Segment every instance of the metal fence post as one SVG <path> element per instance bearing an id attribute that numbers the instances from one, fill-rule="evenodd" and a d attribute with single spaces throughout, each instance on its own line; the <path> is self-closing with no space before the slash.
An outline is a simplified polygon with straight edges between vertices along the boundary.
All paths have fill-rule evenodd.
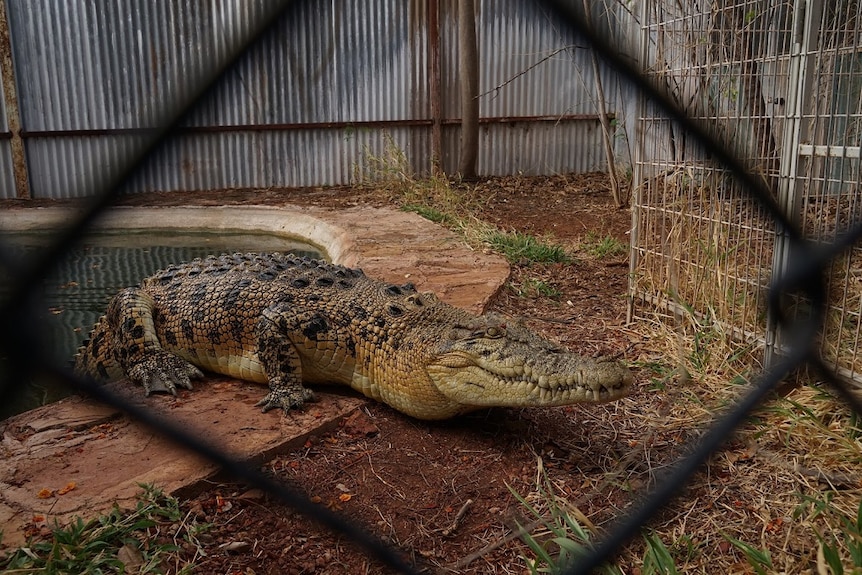
<path id="1" fill-rule="evenodd" d="M 799 146 L 807 140 L 809 130 L 803 119 L 811 107 L 811 94 L 815 72 L 815 55 L 817 51 L 822 0 L 796 0 L 793 13 L 791 49 L 785 109 L 784 135 L 780 160 L 778 186 L 778 202 L 790 222 L 798 223 L 801 211 L 803 179 L 800 166 L 802 159 Z M 764 364 L 766 368 L 773 366 L 782 352 L 781 330 L 774 310 L 770 309 L 767 315 L 767 321 Z M 787 271 L 790 259 L 791 242 L 786 230 L 778 228 L 773 253 L 772 278 L 780 278 Z"/>

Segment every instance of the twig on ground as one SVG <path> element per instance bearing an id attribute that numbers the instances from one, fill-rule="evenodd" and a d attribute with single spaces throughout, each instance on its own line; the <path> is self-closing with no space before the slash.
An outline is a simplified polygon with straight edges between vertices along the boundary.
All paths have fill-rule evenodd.
<path id="1" fill-rule="evenodd" d="M 466 513 L 468 509 L 473 503 L 473 499 L 467 499 L 458 512 L 449 527 L 445 528 L 442 532 L 442 536 L 448 536 L 454 533 L 457 529 L 462 519 Z"/>

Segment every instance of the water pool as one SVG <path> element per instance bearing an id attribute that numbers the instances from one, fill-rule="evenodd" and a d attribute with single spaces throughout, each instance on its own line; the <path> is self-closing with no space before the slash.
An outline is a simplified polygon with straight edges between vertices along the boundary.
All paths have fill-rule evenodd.
<path id="1" fill-rule="evenodd" d="M 110 298 L 120 289 L 137 284 L 145 277 L 172 264 L 220 253 L 282 251 L 317 258 L 326 257 L 314 245 L 270 234 L 237 233 L 173 232 L 100 233 L 90 236 L 86 242 L 67 256 L 41 286 L 36 311 L 45 348 L 56 362 L 70 361 L 96 321 L 103 313 Z M 9 403 L 0 406 L 0 419 L 54 401 L 71 394 L 72 390 L 59 382 L 26 381 Z M 12 258 L 26 258 L 51 242 L 50 233 L 0 233 L 0 247 Z M 0 268 L 0 298 L 11 282 L 8 271 Z"/>

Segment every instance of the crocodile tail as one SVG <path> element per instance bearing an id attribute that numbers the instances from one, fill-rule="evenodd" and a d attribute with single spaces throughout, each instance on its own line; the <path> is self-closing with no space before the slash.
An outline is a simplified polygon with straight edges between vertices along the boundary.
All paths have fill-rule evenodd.
<path id="1" fill-rule="evenodd" d="M 111 335 L 111 331 L 106 316 L 102 316 L 93 328 L 88 339 L 83 343 L 75 357 L 74 370 L 77 375 L 84 377 L 89 377 L 101 381 L 110 381 L 121 379 L 124 375 L 122 369 L 114 356 L 114 347 Z"/>

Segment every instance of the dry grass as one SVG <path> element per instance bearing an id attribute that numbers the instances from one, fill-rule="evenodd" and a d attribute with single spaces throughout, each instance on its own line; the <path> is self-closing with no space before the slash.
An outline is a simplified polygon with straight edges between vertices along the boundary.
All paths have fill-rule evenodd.
<path id="1" fill-rule="evenodd" d="M 774 233 L 769 222 L 763 219 L 748 196 L 728 186 L 720 174 L 687 167 L 648 182 L 641 194 L 641 219 L 636 247 L 637 258 L 633 293 L 654 305 L 671 305 L 672 310 L 696 314 L 730 337 L 742 340 L 764 340 L 766 315 L 764 297 L 771 274 Z"/>
<path id="2" fill-rule="evenodd" d="M 689 481 L 685 490 L 642 530 L 642 537 L 627 546 L 605 572 L 614 573 L 840 573 L 829 565 L 828 557 L 833 553 L 845 573 L 862 573 L 862 525 L 858 516 L 862 499 L 862 431 L 859 418 L 813 381 L 772 397 L 757 409 L 716 454 Z M 554 486 L 546 477 L 537 477 L 535 489 L 521 495 L 532 508 L 540 511 L 546 520 L 534 527 L 527 539 L 545 543 L 547 549 L 558 550 L 560 515 L 568 513 L 593 536 L 610 527 L 623 509 L 600 508 L 608 493 L 621 488 L 643 496 L 678 459 L 693 441 L 748 388 L 746 351 L 717 338 L 698 344 L 689 330 L 674 331 L 656 323 L 641 323 L 631 327 L 650 338 L 649 355 L 638 362 L 652 377 L 643 383 L 641 392 L 617 403 L 606 424 L 614 437 L 598 438 L 597 444 L 626 443 L 631 449 L 622 460 L 610 456 L 602 461 L 603 480 L 584 489 L 586 497 L 572 498 L 572 487 Z M 584 545 L 584 537 L 569 531 L 571 540 Z M 676 362 L 656 362 L 654 358 L 681 358 Z"/>
<path id="3" fill-rule="evenodd" d="M 862 444 L 858 417 L 814 381 L 802 379 L 802 384 L 768 400 L 690 482 L 685 496 L 669 506 L 651 527 L 672 552 L 679 572 L 835 572 L 839 563 L 853 573 L 862 571 L 862 558 L 858 557 L 860 530 L 857 514 L 862 496 Z M 634 328 L 650 338 L 650 348 L 660 357 L 676 360 L 655 368 L 672 376 L 652 383 L 665 389 L 674 406 L 670 413 L 639 404 L 630 417 L 640 417 L 651 430 L 648 435 L 663 437 L 674 433 L 697 434 L 747 389 L 746 380 L 758 371 L 765 323 L 763 293 L 771 264 L 772 232 L 760 223 L 753 209 L 745 205 L 744 194 L 717 193 L 715 179 L 698 181 L 692 173 L 680 170 L 654 182 L 645 205 L 658 209 L 643 224 L 639 246 L 643 246 L 636 279 L 636 293 L 653 302 L 638 309 Z M 855 253 L 850 259 L 834 263 L 830 291 L 832 304 L 823 344 L 827 356 L 856 368 L 859 301 L 862 297 L 862 287 L 855 284 Z M 626 551 L 624 562 L 637 565 L 644 549 L 636 545 Z M 660 451 L 648 457 L 661 460 Z M 649 452 L 649 444 L 638 447 Z"/>
<path id="4" fill-rule="evenodd" d="M 575 511 L 577 523 L 594 533 L 607 527 L 625 506 L 601 505 L 609 493 L 644 493 L 702 432 L 747 389 L 749 378 L 758 372 L 765 313 L 763 298 L 772 260 L 771 243 L 775 233 L 743 195 L 727 191 L 716 197 L 715 188 L 724 184 L 714 178 L 700 180 L 682 169 L 655 183 L 652 220 L 641 222 L 640 259 L 635 285 L 638 295 L 668 304 L 670 308 L 642 305 L 628 330 L 648 340 L 649 350 L 635 361 L 647 379 L 639 394 L 616 403 L 601 426 L 614 432 L 606 441 L 627 444 L 631 449 L 623 460 L 609 456 L 601 461 L 604 479 L 581 489 L 594 495 L 577 499 L 569 486 L 556 486 L 551 479 L 539 476 L 532 491 L 518 494 L 547 521 L 534 523 L 531 538 L 542 543 L 560 535 L 562 517 Z M 643 537 L 624 549 L 615 564 L 623 572 L 745 573 L 814 572 L 862 572 L 858 514 L 862 488 L 862 429 L 856 416 L 814 381 L 807 381 L 762 405 L 690 481 L 686 491 L 645 528 Z M 442 177 L 417 181 L 399 162 L 399 154 L 391 150 L 372 182 L 385 188 L 396 203 L 461 232 L 472 245 L 485 246 L 492 226 L 474 217 L 478 210 L 464 189 Z M 535 549 L 524 548 L 527 564 L 537 569 Z M 839 264 L 835 268 L 855 270 L 855 265 Z M 559 553 L 559 541 L 548 546 Z"/>
<path id="5" fill-rule="evenodd" d="M 507 257 L 510 262 L 565 262 L 570 260 L 568 249 L 549 238 L 537 238 L 531 235 L 508 230 L 501 230 L 476 216 L 480 211 L 479 200 L 470 187 L 461 185 L 440 172 L 427 178 L 417 178 L 411 170 L 405 154 L 394 142 L 390 136 L 385 136 L 383 152 L 377 156 L 370 150 L 365 150 L 362 166 L 354 168 L 354 185 L 358 187 L 372 187 L 386 192 L 390 200 L 404 210 L 416 213 L 427 219 L 443 225 L 457 232 L 473 247 L 479 249 L 492 249 Z"/>
<path id="6" fill-rule="evenodd" d="M 720 174 L 694 167 L 675 170 L 648 182 L 642 191 L 641 203 L 644 208 L 636 251 L 638 258 L 634 292 L 647 303 L 644 308 L 663 306 L 679 313 L 693 313 L 727 337 L 763 345 L 765 338 L 766 312 L 765 297 L 771 275 L 775 234 L 771 223 L 759 211 L 745 193 L 728 185 Z M 833 260 L 826 269 L 829 304 L 820 350 L 826 360 L 862 392 L 862 357 L 859 353 L 862 328 L 862 249 L 854 248 Z M 853 194 L 806 199 L 802 204 L 801 225 L 806 237 L 816 242 L 832 242 L 860 219 L 860 205 Z M 786 311 L 791 317 L 808 306 L 798 298 L 790 302 Z"/>
<path id="7" fill-rule="evenodd" d="M 857 418 L 842 404 L 812 382 L 770 399 L 749 417 L 748 421 L 690 482 L 685 496 L 670 505 L 651 527 L 674 554 L 678 569 L 683 572 L 747 572 L 751 568 L 745 554 L 728 542 L 732 538 L 769 553 L 773 567 L 766 572 L 797 572 L 818 564 L 818 552 L 822 547 L 817 533 L 847 533 L 849 537 L 859 537 L 858 531 L 843 528 L 846 518 L 855 519 L 862 491 L 862 446 Z M 738 378 L 745 368 L 744 362 L 727 362 L 727 344 L 717 339 L 698 351 L 692 338 L 661 330 L 652 342 L 664 356 L 689 358 L 712 348 L 709 358 L 695 369 L 693 361 L 682 361 L 676 373 L 687 373 L 690 379 L 679 377 L 664 384 L 674 406 L 670 414 L 651 410 L 640 404 L 632 417 L 641 417 L 653 438 L 702 429 L 745 389 Z M 838 545 L 845 565 L 853 565 L 848 545 Z M 638 547 L 628 551 L 630 561 L 636 563 Z M 660 452 L 649 456 L 657 461 L 663 457 Z M 648 452 L 649 444 L 638 447 Z"/>

